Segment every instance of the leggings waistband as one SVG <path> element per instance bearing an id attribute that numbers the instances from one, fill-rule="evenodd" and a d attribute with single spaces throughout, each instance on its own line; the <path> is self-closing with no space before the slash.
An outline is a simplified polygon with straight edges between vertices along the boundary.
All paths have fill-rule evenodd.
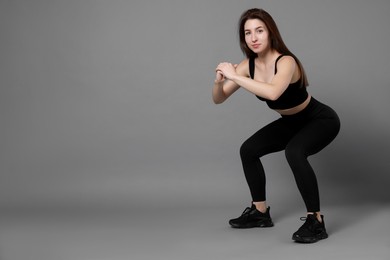
<path id="1" fill-rule="evenodd" d="M 295 114 L 289 115 L 280 115 L 285 119 L 303 119 L 309 117 L 311 117 L 322 108 L 320 107 L 325 107 L 325 105 L 320 102 L 313 97 L 312 96 L 307 106 L 301 111 Z"/>

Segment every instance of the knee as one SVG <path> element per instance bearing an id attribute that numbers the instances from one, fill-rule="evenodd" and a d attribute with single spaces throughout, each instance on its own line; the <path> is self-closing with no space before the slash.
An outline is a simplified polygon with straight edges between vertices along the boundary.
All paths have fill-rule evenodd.
<path id="1" fill-rule="evenodd" d="M 293 146 L 287 146 L 285 150 L 285 155 L 287 160 L 290 165 L 293 165 L 303 160 L 306 160 L 307 156 L 306 156 L 304 151 L 301 149 L 297 147 Z"/>
<path id="2" fill-rule="evenodd" d="M 240 155 L 242 159 L 248 157 L 249 153 L 250 155 L 250 150 L 248 144 L 245 142 L 241 145 L 240 150 Z"/>
<path id="3" fill-rule="evenodd" d="M 255 143 L 248 140 L 241 145 L 240 150 L 240 155 L 242 160 L 245 161 L 250 161 L 259 160 L 259 158 L 271 152 L 266 146 L 258 142 Z"/>
<path id="4" fill-rule="evenodd" d="M 260 157 L 256 155 L 256 152 L 251 143 L 247 141 L 246 141 L 241 145 L 240 150 L 240 155 L 242 160 L 250 160 L 257 159 Z"/>

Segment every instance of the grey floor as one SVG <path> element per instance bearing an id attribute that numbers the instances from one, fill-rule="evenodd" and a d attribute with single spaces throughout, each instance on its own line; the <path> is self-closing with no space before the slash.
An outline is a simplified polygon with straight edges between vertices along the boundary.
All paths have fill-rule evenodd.
<path id="1" fill-rule="evenodd" d="M 227 226 L 227 220 L 239 214 L 243 209 L 235 206 L 211 207 L 134 208 L 126 210 L 125 208 L 75 209 L 17 210 L 2 212 L 0 219 L 0 260 L 116 260 L 161 259 L 273 259 L 377 259 L 390 260 L 390 207 L 382 205 L 350 205 L 326 208 L 326 223 L 330 237 L 315 244 L 306 245 L 294 243 L 291 239 L 291 235 L 300 225 L 300 212 L 286 212 L 276 208 L 272 213 L 276 227 L 265 229 L 237 230 Z"/>

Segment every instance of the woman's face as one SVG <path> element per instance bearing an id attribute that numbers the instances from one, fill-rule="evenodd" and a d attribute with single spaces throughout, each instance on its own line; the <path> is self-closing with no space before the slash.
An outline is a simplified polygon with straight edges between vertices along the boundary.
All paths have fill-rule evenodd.
<path id="1" fill-rule="evenodd" d="M 257 54 L 263 52 L 269 48 L 269 34 L 268 30 L 266 26 L 261 20 L 257 19 L 250 19 L 245 22 L 244 26 L 245 40 L 247 45 L 253 52 Z"/>

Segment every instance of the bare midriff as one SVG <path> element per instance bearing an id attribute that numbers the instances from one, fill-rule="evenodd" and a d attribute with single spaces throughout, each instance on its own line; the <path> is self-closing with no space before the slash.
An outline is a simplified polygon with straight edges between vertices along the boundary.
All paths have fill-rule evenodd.
<path id="1" fill-rule="evenodd" d="M 309 103 L 311 99 L 311 97 L 312 96 L 308 95 L 307 99 L 302 103 L 301 104 L 296 106 L 292 108 L 279 110 L 277 109 L 274 110 L 282 115 L 292 115 L 300 112 L 304 109 L 306 108 Z"/>

